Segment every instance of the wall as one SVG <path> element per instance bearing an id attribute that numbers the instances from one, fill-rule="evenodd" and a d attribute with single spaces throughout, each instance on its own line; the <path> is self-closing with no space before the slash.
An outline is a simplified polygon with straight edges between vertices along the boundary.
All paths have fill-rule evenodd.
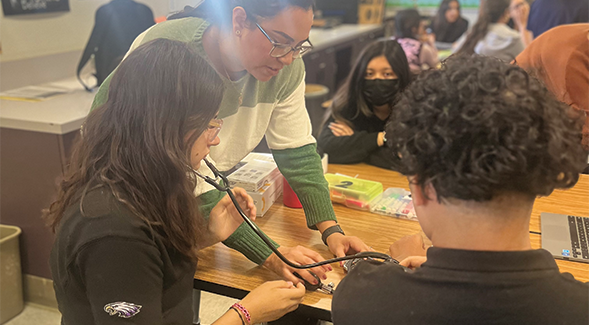
<path id="1" fill-rule="evenodd" d="M 63 13 L 53 13 L 30 15 L 11 16 L 5 17 L 0 7 L 0 40 L 2 47 L 2 54 L 0 54 L 0 91 L 12 89 L 33 84 L 39 84 L 75 76 L 75 72 L 79 59 L 89 37 L 94 24 L 94 16 L 97 9 L 110 0 L 69 0 L 70 11 Z M 172 11 L 180 10 L 186 5 L 194 5 L 200 0 L 137 0 L 151 7 L 155 17 L 165 16 Z"/>
<path id="2" fill-rule="evenodd" d="M 102 5 L 109 2 L 108 0 L 70 0 L 70 12 L 31 15 L 9 16 L 3 16 L 0 22 L 1 39 L 3 52 L 0 56 L 0 62 L 19 60 L 74 51 L 83 49 L 88 39 L 94 23 L 94 16 L 97 9 Z M 151 8 L 155 16 L 167 15 L 169 8 L 168 0 L 139 0 Z"/>

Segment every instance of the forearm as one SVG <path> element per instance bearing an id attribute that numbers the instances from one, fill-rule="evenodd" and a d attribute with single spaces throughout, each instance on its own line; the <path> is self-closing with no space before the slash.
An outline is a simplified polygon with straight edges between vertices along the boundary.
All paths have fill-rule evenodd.
<path id="1" fill-rule="evenodd" d="M 324 152 L 328 154 L 331 162 L 347 164 L 358 163 L 366 159 L 370 154 L 370 153 L 378 148 L 378 133 L 356 132 L 350 136 L 335 136 L 331 130 L 328 129 L 323 131 L 318 141 L 318 145 Z"/>
<path id="2" fill-rule="evenodd" d="M 263 264 L 266 259 L 272 254 L 272 251 L 260 237 L 244 222 L 237 229 L 232 235 L 222 242 L 227 246 L 240 252 L 250 260 L 257 264 Z M 203 216 L 208 219 L 211 211 L 226 194 L 217 190 L 213 190 L 199 195 L 200 205 L 200 210 Z M 275 241 L 270 240 L 274 245 L 274 247 L 280 247 Z"/>
<path id="3" fill-rule="evenodd" d="M 527 29 L 527 26 L 523 26 L 525 27 L 520 27 L 519 32 L 521 36 L 524 46 L 527 47 L 533 40 L 533 33 Z"/>
<path id="4" fill-rule="evenodd" d="M 242 321 L 239 315 L 233 310 L 229 310 L 214 322 L 213 321 L 212 325 L 241 325 Z"/>
<path id="5" fill-rule="evenodd" d="M 297 195 L 305 211 L 308 227 L 312 229 L 317 229 L 316 225 L 321 222 L 332 220 L 337 221 L 334 213 L 329 194 L 328 184 L 323 175 L 323 170 L 320 157 L 317 153 L 315 144 L 310 144 L 298 148 L 272 151 L 275 160 L 281 172 L 285 177 Z"/>

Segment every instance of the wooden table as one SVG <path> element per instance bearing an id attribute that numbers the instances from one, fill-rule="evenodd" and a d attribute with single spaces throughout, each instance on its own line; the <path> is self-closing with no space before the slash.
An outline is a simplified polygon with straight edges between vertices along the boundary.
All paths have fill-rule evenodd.
<path id="1" fill-rule="evenodd" d="M 276 274 L 251 262 L 238 252 L 228 248 L 220 244 L 201 250 L 197 271 L 195 275 L 195 288 L 228 296 L 238 299 L 243 297 L 249 292 L 266 281 L 280 279 Z M 421 232 L 418 222 L 394 218 L 351 209 L 335 203 L 334 208 L 339 222 L 348 235 L 357 236 L 377 251 L 387 253 L 389 245 L 404 236 Z M 256 223 L 264 232 L 281 245 L 290 246 L 302 245 L 318 252 L 326 259 L 333 257 L 326 246 L 322 243 L 319 232 L 310 230 L 306 226 L 306 220 L 302 209 L 291 209 L 283 206 L 280 198 L 263 217 L 257 219 Z M 589 175 L 582 175 L 579 183 L 572 189 L 565 191 L 555 191 L 551 196 L 538 199 L 534 207 L 530 225 L 532 248 L 541 248 L 540 236 L 540 212 L 551 212 L 584 216 L 589 216 Z M 341 173 L 349 176 L 382 182 L 384 188 L 397 187 L 408 189 L 408 183 L 406 178 L 397 173 L 363 164 L 355 165 L 332 165 L 329 166 L 329 173 Z M 298 311 L 316 319 L 330 320 L 331 296 L 318 292 L 306 293 L 303 303 Z M 557 260 L 558 265 L 562 272 L 570 272 L 580 281 L 589 282 L 589 264 L 576 262 Z M 334 271 L 328 273 L 328 279 L 325 283 L 333 282 L 337 284 L 344 276 L 343 268 L 334 267 Z"/>

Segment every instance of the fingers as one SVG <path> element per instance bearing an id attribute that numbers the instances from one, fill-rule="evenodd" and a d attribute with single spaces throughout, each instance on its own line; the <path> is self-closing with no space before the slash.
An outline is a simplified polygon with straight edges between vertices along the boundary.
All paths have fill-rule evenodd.
<path id="1" fill-rule="evenodd" d="M 243 208 L 250 219 L 255 221 L 256 217 L 257 210 L 253 199 L 243 188 L 235 187 L 233 191 L 240 206 Z"/>
<path id="2" fill-rule="evenodd" d="M 287 281 L 291 283 L 297 284 L 301 284 L 303 283 L 301 279 L 297 278 L 289 269 L 284 269 L 283 272 L 283 278 Z"/>
<path id="3" fill-rule="evenodd" d="M 361 252 L 370 251 L 372 250 L 371 247 L 367 246 L 363 241 L 358 238 L 354 237 L 351 237 L 350 240 L 350 248 L 354 250 L 357 253 Z"/>
<path id="4" fill-rule="evenodd" d="M 316 278 L 307 270 L 296 270 L 295 272 L 299 275 L 305 280 L 310 283 L 314 285 L 318 284 L 318 282 Z"/>
<path id="5" fill-rule="evenodd" d="M 427 259 L 425 256 L 410 256 L 401 261 L 399 264 L 408 268 L 413 269 L 420 267 Z"/>
<path id="6" fill-rule="evenodd" d="M 349 136 L 354 134 L 353 130 L 348 126 L 347 125 L 335 122 L 331 122 L 328 126 L 332 132 L 335 136 Z"/>

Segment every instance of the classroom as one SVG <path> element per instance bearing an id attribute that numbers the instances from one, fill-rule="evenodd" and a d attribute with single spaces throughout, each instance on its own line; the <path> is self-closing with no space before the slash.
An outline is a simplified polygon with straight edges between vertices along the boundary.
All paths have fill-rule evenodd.
<path id="1" fill-rule="evenodd" d="M 589 324 L 589 0 L 0 0 L 0 325 L 173 324 L 191 325 L 500 324 Z"/>

